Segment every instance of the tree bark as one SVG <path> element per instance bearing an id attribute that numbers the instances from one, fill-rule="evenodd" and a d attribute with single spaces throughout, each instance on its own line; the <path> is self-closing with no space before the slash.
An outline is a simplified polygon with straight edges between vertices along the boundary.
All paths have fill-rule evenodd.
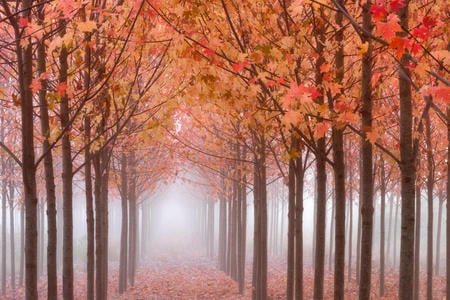
<path id="1" fill-rule="evenodd" d="M 130 179 L 128 193 L 129 191 L 128 201 L 129 199 L 129 246 L 128 273 L 128 278 L 131 286 L 134 286 L 135 280 L 136 265 L 137 251 L 137 238 L 138 222 L 137 205 L 136 182 L 136 166 L 135 153 L 133 149 L 129 156 L 129 171 L 132 176 Z"/>
<path id="2" fill-rule="evenodd" d="M 6 279 L 7 281 L 6 266 L 7 261 L 6 258 L 6 251 L 7 247 L 6 242 L 6 220 L 7 208 L 6 206 L 7 202 L 7 198 L 8 188 L 6 176 L 7 173 L 6 168 L 6 161 L 5 157 L 2 157 L 3 162 L 2 163 L 2 194 L 1 192 L 2 198 L 2 270 L 1 274 L 2 286 L 2 295 L 5 295 L 6 291 Z M 5 127 L 2 123 L 2 129 Z M 2 140 L 4 136 L 2 131 Z"/>
<path id="3" fill-rule="evenodd" d="M 385 291 L 385 218 L 386 186 L 385 165 L 383 157 L 381 155 L 380 160 L 380 186 L 381 184 L 380 191 L 381 204 L 380 219 L 380 270 L 379 277 L 380 287 L 379 294 L 380 292 L 380 297 L 384 297 Z"/>
<path id="4" fill-rule="evenodd" d="M 450 220 L 450 205 L 449 201 L 450 195 L 450 122 L 447 121 L 447 168 L 446 191 L 447 200 L 446 207 L 446 215 L 447 219 L 446 226 L 446 295 L 450 295 Z M 449 120 L 450 117 L 450 105 L 447 105 L 446 113 Z M 447 47 L 450 51 L 450 42 Z"/>
<path id="5" fill-rule="evenodd" d="M 438 222 L 437 227 L 436 248 L 436 257 L 435 262 L 436 260 L 435 267 L 435 275 L 438 276 L 440 275 L 440 255 L 441 239 L 441 235 L 442 215 L 442 209 L 444 201 L 445 200 L 441 191 L 439 195 L 439 201 Z"/>
<path id="6" fill-rule="evenodd" d="M 37 285 L 37 198 L 36 173 L 34 145 L 34 131 L 33 116 L 34 112 L 33 105 L 33 96 L 30 86 L 32 82 L 33 72 L 33 59 L 31 37 L 27 37 L 28 41 L 26 46 L 21 46 L 21 33 L 16 32 L 16 44 L 18 64 L 21 105 L 21 120 L 22 126 L 21 130 L 22 142 L 22 174 L 24 190 L 25 218 L 25 300 L 34 300 L 38 298 Z M 30 19 L 32 2 L 31 0 L 21 0 L 21 16 L 26 19 Z"/>
<path id="7" fill-rule="evenodd" d="M 345 214 L 346 206 L 345 175 L 344 148 L 344 130 L 339 123 L 332 130 L 332 136 L 333 158 L 334 166 L 333 166 L 335 182 L 335 188 L 334 192 L 335 196 L 335 252 L 334 279 L 334 299 L 344 299 L 345 264 L 345 222 L 346 218 Z M 344 76 L 344 47 L 342 43 L 344 38 L 343 15 L 339 10 L 335 17 L 337 28 L 338 26 L 335 38 L 338 45 L 335 56 L 336 78 L 336 82 L 341 84 Z M 345 4 L 343 0 L 338 1 L 341 5 Z"/>
<path id="8" fill-rule="evenodd" d="M 373 224 L 373 155 L 372 144 L 367 139 L 366 132 L 372 130 L 372 88 L 371 84 L 372 74 L 372 42 L 370 37 L 363 35 L 363 41 L 369 44 L 367 52 L 363 54 L 362 61 L 362 99 L 361 120 L 362 122 L 361 127 L 365 131 L 362 138 L 361 155 L 362 160 L 361 179 L 361 210 L 362 226 L 361 231 L 360 268 L 359 299 L 370 299 L 372 263 L 372 246 Z M 363 6 L 363 28 L 370 33 L 373 27 L 370 10 L 372 2 L 369 0 Z"/>
<path id="9" fill-rule="evenodd" d="M 295 158 L 293 157 L 289 159 L 288 182 L 288 234 L 287 257 L 287 300 L 291 300 L 294 299 L 294 288 L 295 254 L 295 213 L 296 215 L 295 206 L 295 183 Z"/>
<path id="10" fill-rule="evenodd" d="M 420 188 L 418 185 L 416 188 L 416 214 L 415 237 L 415 247 L 414 278 L 414 300 L 420 300 L 420 234 L 421 212 L 421 193 Z"/>
<path id="11" fill-rule="evenodd" d="M 295 286 L 295 300 L 303 300 L 303 232 L 303 203 L 304 181 L 304 173 L 302 153 L 302 149 L 298 148 L 298 156 L 295 162 L 295 180 L 296 188 L 295 219 Z"/>
<path id="12" fill-rule="evenodd" d="M 127 261 L 128 239 L 128 179 L 127 173 L 128 171 L 127 155 L 124 153 L 122 153 L 121 162 L 121 180 L 120 184 L 121 204 L 121 211 L 122 215 L 121 224 L 120 256 L 119 267 L 119 293 L 121 294 L 125 292 L 127 288 Z"/>
<path id="13" fill-rule="evenodd" d="M 254 169 L 254 198 L 255 220 L 254 253 L 254 276 L 252 285 L 253 287 L 253 300 L 267 300 L 267 202 L 266 179 L 265 137 L 261 135 L 255 136 L 256 148 L 255 146 Z"/>
<path id="14" fill-rule="evenodd" d="M 94 300 L 95 286 L 95 242 L 94 231 L 95 233 L 94 209 L 93 205 L 94 203 L 93 194 L 92 179 L 92 175 L 91 156 L 89 144 L 91 140 L 91 124 L 90 117 L 86 116 L 84 120 L 85 138 L 86 143 L 87 143 L 84 154 L 85 156 L 85 184 L 86 206 L 87 239 L 87 300 Z"/>
<path id="15" fill-rule="evenodd" d="M 39 92 L 39 95 L 41 130 L 44 139 L 42 143 L 43 151 L 45 153 L 44 161 L 45 183 L 47 202 L 47 234 L 48 238 L 47 251 L 47 289 L 48 299 L 57 299 L 57 236 L 56 197 L 54 176 L 53 163 L 53 156 L 50 148 L 50 144 L 48 139 L 50 134 L 50 129 L 48 109 L 48 105 L 46 97 L 47 89 L 47 82 L 45 79 L 41 79 L 42 88 Z M 45 44 L 42 39 L 37 46 L 38 59 L 37 66 L 39 75 L 46 72 L 46 57 Z M 39 11 L 39 17 L 41 22 L 44 20 L 43 7 Z"/>
<path id="16" fill-rule="evenodd" d="M 70 111 L 68 95 L 64 93 L 61 97 L 60 109 L 61 127 L 63 134 L 61 141 L 62 149 L 62 186 L 63 208 L 63 274 L 62 278 L 63 286 L 63 297 L 67 300 L 73 299 L 74 294 L 73 287 L 73 213 L 72 202 L 73 198 L 72 183 L 73 174 L 72 169 L 72 160 L 70 138 Z M 62 45 L 59 61 L 60 65 L 59 76 L 59 84 L 68 84 L 68 51 L 66 47 Z M 62 28 L 61 35 L 65 35 L 65 19 L 59 22 Z"/>
<path id="17" fill-rule="evenodd" d="M 13 180 L 9 181 L 9 197 L 10 219 L 10 242 L 11 264 L 11 269 L 10 273 L 11 279 L 11 288 L 14 292 L 15 291 L 16 281 L 15 258 L 15 232 L 14 211 L 14 195 L 15 193 Z"/>
<path id="18" fill-rule="evenodd" d="M 414 214 L 415 210 L 414 205 L 415 194 L 416 172 L 413 144 L 413 115 L 412 110 L 413 106 L 411 92 L 410 72 L 408 68 L 410 61 L 407 54 L 404 54 L 401 59 L 399 76 L 400 106 L 400 155 L 401 185 L 401 229 L 400 262 L 399 299 L 402 300 L 412 299 L 414 266 Z M 409 16 L 408 14 L 409 0 L 405 0 L 405 6 L 399 10 L 399 14 L 400 24 L 405 31 L 409 30 L 408 22 Z"/>
<path id="19" fill-rule="evenodd" d="M 434 176 L 433 155 L 433 151 L 431 141 L 431 130 L 430 117 L 428 112 L 425 117 L 427 157 L 427 167 L 428 171 L 427 182 L 427 194 L 428 206 L 427 210 L 428 214 L 427 223 L 427 299 L 432 300 L 433 298 L 432 286 L 433 274 L 433 196 Z"/>
<path id="20" fill-rule="evenodd" d="M 326 169 L 326 159 L 327 153 L 325 137 L 321 137 L 316 144 L 317 148 L 316 155 L 317 189 L 316 200 L 317 204 L 316 213 L 315 233 L 314 276 L 314 299 L 323 299 L 324 295 L 325 240 L 326 220 L 326 186 L 327 182 Z M 315 83 L 317 86 L 321 86 L 323 79 L 323 74 L 320 69 L 320 68 L 325 61 L 323 54 L 325 41 L 325 29 L 323 24 L 315 24 L 316 45 L 316 51 L 318 55 L 318 58 L 315 63 Z M 324 96 L 320 96 L 316 98 L 317 104 L 324 104 Z M 320 19 L 322 20 L 324 17 L 322 9 L 320 11 Z M 323 121 L 319 119 L 318 122 Z"/>

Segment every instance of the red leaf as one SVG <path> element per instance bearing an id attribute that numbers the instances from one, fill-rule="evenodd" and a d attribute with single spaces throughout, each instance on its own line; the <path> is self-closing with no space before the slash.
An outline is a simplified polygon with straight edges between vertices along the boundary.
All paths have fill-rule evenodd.
<path id="1" fill-rule="evenodd" d="M 249 65 L 249 62 L 245 61 L 241 63 L 236 63 L 232 65 L 233 70 L 238 73 L 242 71 L 245 67 Z"/>
<path id="2" fill-rule="evenodd" d="M 437 25 L 437 23 L 436 19 L 428 16 L 424 16 L 426 17 L 423 17 L 422 22 L 424 26 L 428 28 L 432 28 Z"/>
<path id="3" fill-rule="evenodd" d="M 429 28 L 425 26 L 421 26 L 419 27 L 414 29 L 412 35 L 417 38 L 426 39 L 431 36 L 431 32 Z"/>
<path id="4" fill-rule="evenodd" d="M 399 9 L 400 9 L 406 6 L 405 5 L 404 0 L 392 0 L 389 5 L 391 11 L 397 13 Z"/>
<path id="5" fill-rule="evenodd" d="M 28 26 L 28 18 L 20 17 L 19 17 L 19 19 L 18 23 L 19 27 L 23 28 Z"/>
<path id="6" fill-rule="evenodd" d="M 67 83 L 65 82 L 61 82 L 61 84 L 60 82 L 56 88 L 57 93 L 62 97 L 66 95 Z"/>
<path id="7" fill-rule="evenodd" d="M 372 13 L 374 19 L 378 21 L 385 17 L 387 14 L 387 13 L 386 9 L 382 6 L 375 4 L 373 4 L 370 9 L 369 12 Z"/>
<path id="8" fill-rule="evenodd" d="M 203 51 L 206 56 L 210 57 L 214 56 L 215 52 L 215 51 L 209 48 L 205 48 Z"/>

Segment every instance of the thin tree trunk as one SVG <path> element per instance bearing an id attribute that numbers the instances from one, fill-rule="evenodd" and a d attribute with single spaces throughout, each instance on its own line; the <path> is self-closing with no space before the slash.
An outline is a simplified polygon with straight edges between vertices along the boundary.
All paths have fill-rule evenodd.
<path id="1" fill-rule="evenodd" d="M 398 232 L 398 220 L 399 202 L 397 197 L 396 200 L 395 208 L 395 212 L 394 233 L 394 238 L 393 257 L 393 265 L 395 269 L 397 266 L 398 248 L 397 250 L 398 244 L 398 240 L 397 236 Z"/>
<path id="2" fill-rule="evenodd" d="M 447 199 L 446 208 L 446 220 L 447 218 L 446 227 L 446 295 L 450 295 L 450 205 L 449 201 L 450 195 L 450 122 L 447 121 L 447 166 L 446 195 Z M 447 119 L 450 119 L 450 105 L 448 104 L 446 109 Z M 450 50 L 450 43 L 448 43 L 447 50 Z"/>
<path id="3" fill-rule="evenodd" d="M 254 256 L 254 272 L 253 285 L 254 291 L 253 296 L 253 300 L 267 300 L 267 202 L 266 179 L 265 140 L 263 136 L 258 136 L 256 140 L 256 148 L 254 160 L 254 195 L 255 217 Z"/>
<path id="4" fill-rule="evenodd" d="M 432 300 L 433 298 L 432 286 L 433 274 L 433 196 L 434 176 L 433 155 L 433 151 L 431 143 L 431 130 L 430 117 L 428 112 L 425 117 L 426 129 L 427 160 L 427 167 L 428 171 L 427 182 L 427 194 L 428 206 L 427 213 L 428 211 L 427 226 L 427 299 Z"/>
<path id="5" fill-rule="evenodd" d="M 387 263 L 389 263 L 390 254 L 391 254 L 390 248 L 392 243 L 392 222 L 393 206 L 393 202 L 394 202 L 392 194 L 391 195 L 389 198 L 390 205 L 389 212 L 388 232 L 387 243 L 387 252 L 386 250 L 387 256 Z"/>
<path id="6" fill-rule="evenodd" d="M 361 235 L 360 264 L 359 299 L 370 299 L 372 263 L 372 246 L 373 224 L 373 162 L 372 145 L 367 139 L 365 131 L 362 138 L 361 155 L 362 160 L 361 179 L 361 214 L 362 222 Z M 369 44 L 367 52 L 363 54 L 362 61 L 362 101 L 363 101 L 361 113 L 362 117 L 362 128 L 372 128 L 372 88 L 371 84 L 372 74 L 372 42 L 369 36 L 363 35 L 363 41 Z M 369 0 L 363 6 L 363 28 L 370 33 L 373 26 L 370 10 L 372 2 Z"/>
<path id="7" fill-rule="evenodd" d="M 442 215 L 442 209 L 444 201 L 444 198 L 442 192 L 440 192 L 439 197 L 439 201 L 438 222 L 437 227 L 436 246 L 435 273 L 436 277 L 440 275 L 440 255 L 441 239 L 441 235 Z"/>
<path id="8" fill-rule="evenodd" d="M 73 195 L 72 186 L 72 163 L 71 146 L 69 133 L 70 119 L 69 115 L 70 111 L 68 94 L 64 93 L 61 97 L 60 109 L 61 127 L 63 134 L 61 141 L 62 157 L 62 186 L 63 208 L 63 274 L 62 278 L 63 288 L 63 296 L 65 300 L 73 299 L 74 294 L 73 287 L 73 216 L 72 199 Z M 68 76 L 68 49 L 63 45 L 59 58 L 60 67 L 59 74 L 59 84 L 67 84 Z M 65 19 L 59 22 L 62 28 L 61 35 L 65 35 Z"/>
<path id="9" fill-rule="evenodd" d="M 294 158 L 289 159 L 288 182 L 288 235 L 287 258 L 287 300 L 291 300 L 294 299 L 294 281 L 295 259 L 295 212 L 296 214 L 295 207 L 295 163 Z"/>
<path id="10" fill-rule="evenodd" d="M 333 167 L 335 180 L 335 188 L 334 192 L 335 196 L 335 255 L 334 278 L 334 299 L 344 299 L 345 264 L 345 239 L 346 231 L 345 224 L 346 218 L 345 214 L 346 206 L 345 175 L 344 146 L 344 129 L 333 127 L 332 132 L 333 159 L 334 165 Z M 339 11 L 335 15 L 335 20 L 338 27 L 335 38 L 338 45 L 335 56 L 336 78 L 336 82 L 341 84 L 344 76 L 344 47 L 342 43 L 344 38 L 343 14 Z M 345 0 L 338 0 L 339 4 L 343 5 Z"/>
<path id="11" fill-rule="evenodd" d="M 329 246 L 328 267 L 328 272 L 332 272 L 333 259 L 334 241 L 335 218 L 335 199 L 334 190 L 333 192 L 330 201 L 331 209 L 330 222 L 329 237 L 330 241 Z"/>
<path id="12" fill-rule="evenodd" d="M 121 211 L 122 215 L 121 224 L 120 256 L 119 265 L 119 293 L 121 294 L 125 292 L 127 288 L 127 261 L 128 239 L 128 175 L 127 177 L 128 168 L 127 157 L 125 153 L 122 153 L 121 162 L 121 181 L 120 185 L 121 203 Z"/>
<path id="13" fill-rule="evenodd" d="M 85 135 L 85 139 L 87 144 L 85 150 L 85 184 L 86 206 L 87 239 L 87 300 L 94 300 L 95 286 L 95 239 L 94 234 L 95 230 L 94 219 L 94 210 L 93 203 L 94 205 L 92 182 L 92 177 L 91 156 L 89 144 L 91 140 L 91 130 L 90 117 L 86 116 L 84 120 Z"/>
<path id="14" fill-rule="evenodd" d="M 325 137 L 321 137 L 317 142 L 316 165 L 317 179 L 317 191 L 316 198 L 317 206 L 317 211 L 315 227 L 315 254 L 314 265 L 315 269 L 314 276 L 314 299 L 323 299 L 324 295 L 325 242 L 326 234 L 326 186 L 327 182 L 326 169 L 326 159 L 327 153 Z M 324 25 L 316 24 L 315 34 L 317 39 L 316 50 L 318 57 L 315 63 L 315 84 L 319 87 L 323 81 L 323 74 L 320 69 L 325 60 L 323 55 L 325 40 L 325 30 Z M 324 96 L 320 96 L 316 98 L 317 104 L 324 104 Z M 322 7 L 320 10 L 320 18 L 324 18 Z M 319 119 L 318 121 L 323 121 Z"/>
<path id="15" fill-rule="evenodd" d="M 414 274 L 414 300 L 420 300 L 420 234 L 421 212 L 421 193 L 420 188 L 418 185 L 416 188 L 416 214 L 415 237 L 415 251 Z"/>
<path id="16" fill-rule="evenodd" d="M 304 181 L 304 171 L 303 164 L 302 151 L 299 146 L 298 149 L 299 157 L 296 158 L 295 179 L 296 188 L 295 219 L 295 264 L 296 268 L 295 273 L 295 300 L 303 300 L 303 233 L 303 203 Z"/>
<path id="17" fill-rule="evenodd" d="M 34 126 L 33 121 L 34 117 L 33 98 L 32 92 L 30 86 L 32 82 L 33 72 L 33 59 L 31 37 L 28 37 L 28 42 L 26 46 L 21 46 L 21 33 L 16 32 L 16 43 L 21 103 L 21 113 L 22 161 L 22 174 L 24 190 L 25 218 L 25 300 L 34 300 L 38 298 L 37 285 L 37 197 L 36 174 L 34 144 Z M 26 19 L 30 19 L 32 2 L 31 0 L 21 0 L 21 16 Z"/>
<path id="18" fill-rule="evenodd" d="M 138 225 L 137 218 L 138 218 L 137 211 L 137 203 L 135 175 L 136 169 L 135 170 L 136 165 L 135 154 L 132 150 L 129 157 L 129 170 L 133 177 L 130 180 L 129 191 L 128 189 L 129 195 L 128 199 L 129 201 L 129 208 L 130 212 L 129 217 L 129 246 L 128 273 L 130 285 L 134 287 L 135 279 L 136 264 L 137 248 L 137 229 Z"/>
<path id="19" fill-rule="evenodd" d="M 361 190 L 360 188 L 360 193 L 357 212 L 358 214 L 357 234 L 356 255 L 356 280 L 359 285 L 360 277 L 360 268 L 361 240 L 362 216 L 361 218 L 361 201 L 362 199 Z"/>
<path id="20" fill-rule="evenodd" d="M 47 234 L 48 238 L 47 251 L 47 292 L 49 300 L 57 300 L 57 228 L 56 205 L 56 197 L 53 164 L 53 156 L 50 147 L 49 139 L 50 129 L 48 107 L 46 96 L 47 90 L 47 82 L 45 79 L 41 79 L 42 88 L 39 92 L 40 114 L 41 128 L 42 136 L 45 138 L 42 144 L 43 152 L 46 153 L 44 159 L 45 184 L 46 188 L 47 206 Z M 39 75 L 46 72 L 46 57 L 45 44 L 42 39 L 37 45 L 38 59 L 37 66 Z M 39 11 L 39 17 L 41 22 L 44 22 L 43 7 Z"/>
<path id="21" fill-rule="evenodd" d="M 353 188 L 351 183 L 349 186 L 349 203 L 348 201 L 349 209 L 349 228 L 348 249 L 348 281 L 349 283 L 352 279 L 352 254 L 353 248 L 352 250 L 353 244 Z M 348 169 L 349 178 L 349 182 L 353 183 L 353 172 L 352 167 Z"/>
<path id="22" fill-rule="evenodd" d="M 14 212 L 14 193 L 15 195 L 14 189 L 14 185 L 13 181 L 9 181 L 9 197 L 10 219 L 10 242 L 11 264 L 11 268 L 10 272 L 11 280 L 11 287 L 12 291 L 15 291 L 16 281 L 15 259 L 15 233 Z"/>
<path id="23" fill-rule="evenodd" d="M 381 183 L 380 192 L 381 203 L 380 220 L 380 264 L 379 283 L 380 287 L 379 294 L 380 292 L 380 297 L 384 297 L 385 291 L 385 216 L 386 188 L 386 184 L 385 165 L 384 160 L 382 156 L 380 156 L 380 185 Z"/>
<path id="24" fill-rule="evenodd" d="M 23 204 L 20 209 L 20 252 L 19 273 L 19 286 L 23 286 L 24 278 L 24 270 L 25 254 L 25 250 L 24 246 L 25 242 L 24 243 L 25 237 L 25 208 Z"/>
<path id="25" fill-rule="evenodd" d="M 408 300 L 412 299 L 413 288 L 414 244 L 414 215 L 415 211 L 414 207 L 416 175 L 416 171 L 413 144 L 413 114 L 412 110 L 413 106 L 411 92 L 410 72 L 408 67 L 410 63 L 408 54 L 404 54 L 401 59 L 399 76 L 400 112 L 400 155 L 401 185 L 401 194 L 402 198 L 401 207 L 401 238 L 400 253 L 399 300 Z M 408 22 L 409 18 L 408 10 L 409 4 L 409 0 L 405 0 L 405 6 L 399 10 L 399 14 L 400 24 L 405 31 L 409 30 Z"/>
<path id="26" fill-rule="evenodd" d="M 2 165 L 2 174 L 3 178 L 1 182 L 2 182 L 2 194 L 1 192 L 2 198 L 2 270 L 1 274 L 2 284 L 2 295 L 5 295 L 6 291 L 6 276 L 7 278 L 6 269 L 6 253 L 7 246 L 6 243 L 6 221 L 7 207 L 6 209 L 8 188 L 6 176 L 6 161 L 5 157 L 2 157 L 3 160 Z M 6 127 L 2 123 L 2 130 Z M 3 140 L 3 131 L 1 137 Z"/>
<path id="27" fill-rule="evenodd" d="M 220 270 L 225 271 L 226 269 L 226 249 L 227 245 L 226 240 L 227 235 L 226 218 L 227 220 L 226 202 L 225 197 L 226 193 L 225 182 L 222 178 L 222 189 L 223 189 L 220 200 L 220 204 L 219 211 L 220 209 L 219 218 L 219 239 L 218 243 L 219 243 L 218 247 L 219 265 Z"/>

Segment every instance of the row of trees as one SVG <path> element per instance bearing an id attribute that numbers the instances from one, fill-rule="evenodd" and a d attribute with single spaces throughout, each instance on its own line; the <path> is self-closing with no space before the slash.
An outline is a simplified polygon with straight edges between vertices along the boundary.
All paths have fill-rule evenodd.
<path id="1" fill-rule="evenodd" d="M 108 263 L 108 202 L 109 182 L 116 176 L 123 201 L 122 250 L 122 270 L 134 270 L 135 237 L 135 205 L 138 194 L 136 178 L 137 158 L 153 165 L 150 189 L 170 172 L 166 162 L 173 153 L 207 171 L 215 196 L 221 199 L 219 256 L 226 271 L 242 285 L 244 274 L 246 192 L 252 190 L 254 207 L 253 258 L 253 299 L 267 299 L 268 203 L 267 184 L 281 176 L 288 186 L 288 241 L 287 298 L 301 299 L 303 295 L 303 207 L 305 183 L 315 185 L 314 299 L 322 299 L 324 294 L 326 201 L 328 192 L 333 191 L 335 207 L 335 299 L 344 299 L 346 202 L 358 191 L 361 210 L 361 260 L 357 264 L 361 299 L 369 299 L 371 287 L 374 183 L 374 166 L 382 161 L 390 173 L 378 178 L 383 197 L 386 193 L 385 178 L 401 182 L 392 188 L 401 196 L 401 233 L 399 285 L 399 299 L 413 299 L 415 257 L 415 187 L 426 182 L 429 200 L 434 196 L 433 189 L 450 189 L 447 173 L 449 160 L 444 141 L 448 139 L 448 41 L 447 2 L 399 1 L 352 3 L 341 1 L 215 1 L 203 2 L 155 1 L 23 1 L 0 3 L 1 32 L 2 82 L 1 97 L 13 125 L 1 145 L 22 170 L 23 198 L 25 210 L 25 278 L 27 299 L 37 299 L 37 208 L 39 172 L 43 172 L 47 202 L 48 237 L 47 258 L 48 298 L 55 299 L 57 283 L 56 260 L 57 223 L 56 198 L 61 197 L 63 204 L 63 297 L 73 299 L 73 179 L 75 174 L 83 174 L 86 194 L 88 299 L 105 299 L 107 295 Z M 169 144 L 164 155 L 159 151 L 145 152 L 159 144 Z M 305 177 L 305 172 L 313 164 L 315 181 Z M 22 137 L 21 148 L 14 144 L 15 135 Z M 120 289 L 125 290 L 127 280 L 122 275 Z M 431 277 L 429 272 L 428 296 L 431 300 Z M 34 128 L 39 121 L 41 128 L 38 133 Z M 333 169 L 333 177 L 328 175 L 327 168 Z M 115 160 L 121 168 L 112 168 Z M 353 183 L 359 179 L 359 189 Z"/>

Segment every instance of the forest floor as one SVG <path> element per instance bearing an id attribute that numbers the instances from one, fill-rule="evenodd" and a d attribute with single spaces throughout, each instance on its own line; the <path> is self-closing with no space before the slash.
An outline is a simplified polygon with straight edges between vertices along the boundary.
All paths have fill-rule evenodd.
<path id="1" fill-rule="evenodd" d="M 199 299 L 251 299 L 251 265 L 249 264 L 246 271 L 246 289 L 244 295 L 239 295 L 237 284 L 226 275 L 211 264 L 210 260 L 204 257 L 168 256 L 156 256 L 151 262 L 139 264 L 135 280 L 135 286 L 128 289 L 124 295 L 118 295 L 118 273 L 116 268 L 110 269 L 109 288 L 109 299 L 120 300 L 169 300 L 174 299 L 178 300 Z M 269 263 L 268 286 L 268 293 L 271 299 L 285 299 L 286 274 L 286 266 L 281 260 L 273 259 Z M 378 296 L 379 287 L 378 274 L 373 273 L 372 299 L 392 299 L 396 299 L 397 287 L 397 273 L 388 271 L 386 275 L 386 296 L 382 298 Z M 86 299 L 86 278 L 84 273 L 77 272 L 75 280 L 75 299 Z M 304 269 L 304 299 L 313 299 L 313 282 L 314 274 L 312 269 Z M 434 277 L 433 290 L 435 299 L 445 299 L 445 276 Z M 333 273 L 327 272 L 325 278 L 325 299 L 333 299 Z M 351 282 L 346 284 L 346 299 L 357 299 L 358 291 L 356 281 Z M 18 288 L 15 292 L 9 291 L 4 297 L 0 296 L 0 299 L 23 299 L 23 288 Z M 46 283 L 43 277 L 39 284 L 39 299 L 46 299 Z M 421 292 L 424 293 L 426 288 L 424 274 L 422 274 Z"/>

